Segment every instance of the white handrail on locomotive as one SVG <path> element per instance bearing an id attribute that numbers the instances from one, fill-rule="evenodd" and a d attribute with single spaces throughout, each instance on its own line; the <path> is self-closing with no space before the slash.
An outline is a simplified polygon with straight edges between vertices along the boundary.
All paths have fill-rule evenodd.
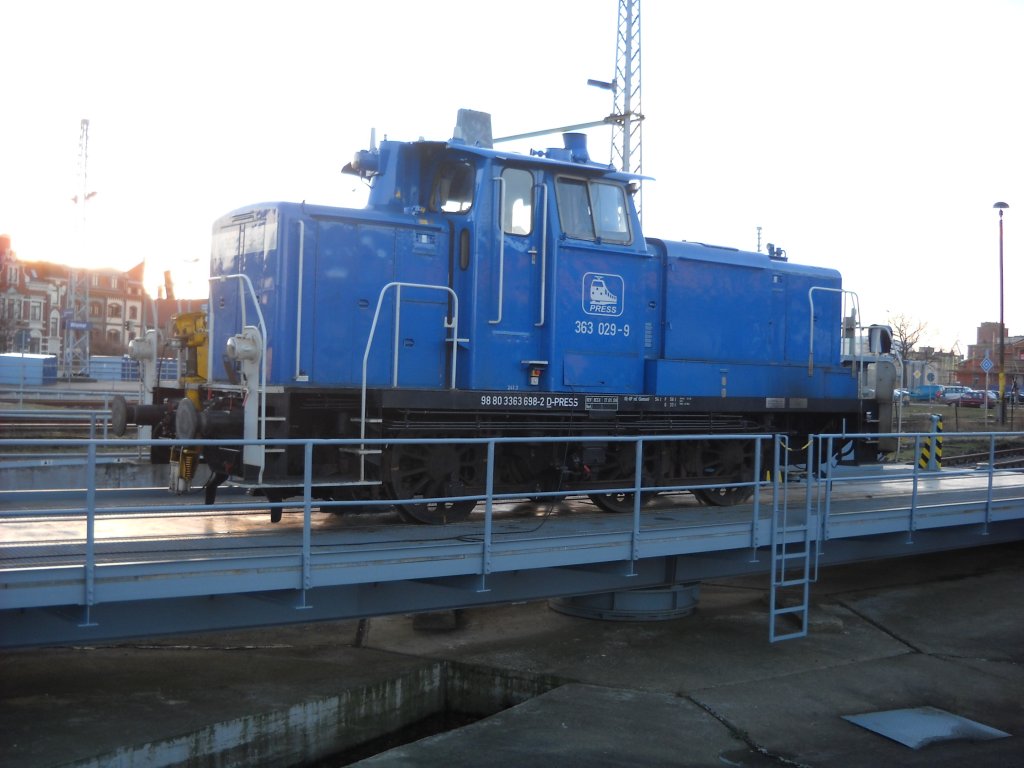
<path id="1" fill-rule="evenodd" d="M 541 205 L 542 232 L 541 237 L 541 265 L 540 274 L 541 278 L 540 293 L 540 313 L 539 320 L 534 327 L 543 327 L 545 323 L 545 304 L 546 300 L 547 240 L 548 208 L 548 198 L 547 187 L 538 183 L 534 188 L 542 192 L 543 201 Z M 505 233 L 501 233 L 503 241 Z M 531 252 L 535 255 L 535 250 Z M 504 203 L 501 208 L 504 209 Z"/>
<path id="2" fill-rule="evenodd" d="M 362 364 L 360 430 L 360 441 L 366 440 L 368 372 L 368 361 L 377 326 L 384 297 L 388 290 L 396 288 L 394 329 L 392 346 L 393 354 L 392 387 L 398 386 L 401 295 L 401 288 L 405 287 L 444 291 L 452 297 L 452 317 L 444 319 L 444 327 L 452 331 L 452 338 L 448 340 L 452 345 L 450 389 L 456 389 L 457 345 L 461 342 L 468 342 L 468 339 L 460 339 L 458 335 L 459 298 L 454 290 L 447 286 L 401 282 L 391 282 L 382 287 L 379 295 L 363 355 Z M 360 463 L 360 483 L 368 482 L 365 475 L 365 460 L 368 450 L 365 443 L 361 443 L 359 451 Z"/>
<path id="3" fill-rule="evenodd" d="M 498 297 L 497 318 L 489 320 L 489 324 L 501 324 L 503 313 L 505 253 L 504 221 L 506 185 L 505 180 L 502 176 L 496 176 L 491 180 L 498 183 L 499 195 L 497 208 L 498 226 L 497 230 L 499 251 L 498 268 Z"/>
<path id="4" fill-rule="evenodd" d="M 813 286 L 807 290 L 810 309 L 809 317 L 810 327 L 808 367 L 808 376 L 813 375 L 814 359 L 814 326 L 815 322 L 814 303 L 814 292 L 819 291 L 841 294 L 843 305 L 841 316 L 845 321 L 846 316 L 845 307 L 847 295 L 851 298 L 857 325 L 854 330 L 855 334 L 860 329 L 859 320 L 860 316 L 859 297 L 855 292 L 844 289 L 821 286 Z M 861 345 L 857 344 L 855 353 L 851 357 L 854 362 L 863 362 L 858 355 Z M 854 366 L 851 372 L 853 376 L 858 366 Z"/>
<path id="5" fill-rule="evenodd" d="M 307 375 L 302 374 L 300 363 L 303 301 L 303 285 L 305 238 L 305 222 L 299 219 L 299 243 L 298 264 L 297 299 L 295 343 L 295 371 L 294 380 L 304 382 L 310 380 Z"/>
<path id="6" fill-rule="evenodd" d="M 245 394 L 244 403 L 244 418 L 247 426 L 255 414 L 255 422 L 258 426 L 260 441 L 266 440 L 266 403 L 267 357 L 266 353 L 267 335 L 266 325 L 256 292 L 250 278 L 242 273 L 210 277 L 209 282 L 223 282 L 234 279 L 239 279 L 239 302 L 243 332 L 232 337 L 229 342 L 242 339 L 249 341 L 252 337 L 245 337 L 244 330 L 253 327 L 246 324 L 244 288 L 248 288 L 259 323 L 259 358 L 260 362 L 259 377 L 256 388 L 258 406 L 252 403 L 252 389 L 248 381 L 238 385 L 221 385 L 225 389 L 236 388 Z M 262 485 L 265 466 L 265 456 L 266 446 L 262 443 L 256 445 L 246 444 L 243 449 L 243 460 L 259 468 L 258 482 Z M 213 381 L 212 354 L 208 361 L 208 380 Z M 209 337 L 213 339 L 213 321 L 214 313 L 210 312 Z M 255 458 L 259 461 L 250 462 L 249 458 Z"/>

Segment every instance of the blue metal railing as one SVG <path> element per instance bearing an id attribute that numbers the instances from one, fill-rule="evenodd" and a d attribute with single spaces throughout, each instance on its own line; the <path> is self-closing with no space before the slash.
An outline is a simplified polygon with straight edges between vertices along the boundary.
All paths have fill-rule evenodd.
<path id="1" fill-rule="evenodd" d="M 131 505 L 108 501 L 104 490 L 96 486 L 99 447 L 147 447 L 155 443 L 162 445 L 238 447 L 246 443 L 242 440 L 192 440 L 185 442 L 133 440 L 73 440 L 45 441 L 50 449 L 72 448 L 85 449 L 82 465 L 87 482 L 83 499 L 80 490 L 69 495 L 81 506 L 13 508 L 10 502 L 25 505 L 34 497 L 45 500 L 53 497 L 24 492 L 15 497 L 7 496 L 9 502 L 0 513 L 0 521 L 34 519 L 43 520 L 55 516 L 84 516 L 86 528 L 82 559 L 83 605 L 95 605 L 96 521 L 109 516 L 160 516 L 216 512 L 226 514 L 300 507 L 303 514 L 301 549 L 301 603 L 305 603 L 305 590 L 310 588 L 311 548 L 313 544 L 312 515 L 314 508 L 337 512 L 349 507 L 389 507 L 400 504 L 424 504 L 471 500 L 485 503 L 477 571 L 481 589 L 486 589 L 487 576 L 492 572 L 495 504 L 524 498 L 557 500 L 594 493 L 607 494 L 634 494 L 628 560 L 631 571 L 642 556 L 641 546 L 642 522 L 641 510 L 643 494 L 679 492 L 709 487 L 705 484 L 662 486 L 643 485 L 641 473 L 635 473 L 633 483 L 619 487 L 587 490 L 503 493 L 495 492 L 495 450 L 498 445 L 521 443 L 594 443 L 595 436 L 547 438 L 485 438 L 441 440 L 423 438 L 359 440 L 267 440 L 250 442 L 277 447 L 300 446 L 304 453 L 305 471 L 297 498 L 291 501 L 234 502 L 203 505 L 176 500 L 170 503 Z M 487 454 L 485 487 L 483 493 L 453 497 L 420 497 L 404 499 L 326 500 L 314 499 L 313 456 L 314 448 L 372 445 L 425 445 L 452 443 L 481 445 Z M 637 466 L 642 467 L 645 445 L 667 441 L 750 440 L 756 445 L 753 479 L 739 483 L 717 482 L 718 487 L 739 487 L 751 489 L 753 501 L 749 519 L 749 547 L 754 554 L 763 543 L 764 534 L 760 525 L 763 491 L 771 482 L 761 479 L 763 444 L 773 438 L 767 435 L 602 437 L 600 441 L 634 443 Z M 30 441 L 0 440 L 0 451 L 15 445 L 23 447 Z"/>
<path id="2" fill-rule="evenodd" d="M 918 527 L 921 508 L 919 495 L 921 484 L 940 475 L 946 479 L 959 476 L 976 478 L 980 475 L 985 478 L 984 497 L 975 503 L 982 515 L 982 535 L 986 535 L 993 520 L 995 505 L 995 490 L 998 485 L 1024 488 L 1024 473 L 1019 469 L 999 469 L 996 460 L 997 444 L 1024 443 L 1024 432 L 959 432 L 942 434 L 947 447 L 958 442 L 987 443 L 988 461 L 980 465 L 942 468 L 941 472 L 922 468 L 916 458 L 921 455 L 922 447 L 937 436 L 933 433 L 908 433 L 824 435 L 815 438 L 819 455 L 834 456 L 839 443 L 860 439 L 891 438 L 914 441 L 913 459 L 907 465 L 888 465 L 884 481 L 891 486 L 902 486 L 910 504 L 906 508 L 907 544 L 913 543 L 913 534 Z M 836 488 L 847 487 L 860 483 L 879 482 L 878 472 L 836 474 L 836 464 L 826 463 L 821 486 L 822 494 L 816 499 L 814 512 L 820 520 L 819 541 L 824 542 L 832 537 L 832 525 L 831 506 Z M 808 495 L 808 513 L 811 514 L 811 499 Z M 809 447 L 808 456 L 813 455 Z"/>
<path id="3" fill-rule="evenodd" d="M 94 608 L 107 602 L 287 590 L 296 593 L 296 608 L 311 608 L 310 589 L 331 585 L 425 578 L 473 577 L 475 592 L 487 592 L 491 575 L 542 566 L 622 563 L 627 576 L 635 576 L 644 558 L 750 548 L 749 561 L 756 562 L 764 548 L 778 541 L 778 526 L 789 527 L 790 491 L 804 484 L 803 515 L 793 519 L 807 526 L 815 554 L 806 578 L 813 581 L 829 540 L 903 532 L 909 545 L 920 527 L 977 525 L 982 537 L 999 521 L 1024 519 L 1024 472 L 997 469 L 993 459 L 999 440 L 1024 438 L 1024 433 L 957 433 L 945 439 L 988 439 L 990 461 L 983 467 L 929 473 L 912 464 L 851 468 L 830 459 L 851 439 L 877 439 L 879 435 L 821 435 L 794 449 L 773 435 L 717 435 L 439 439 L 263 440 L 259 444 L 302 449 L 305 474 L 291 486 L 301 491 L 293 501 L 241 501 L 229 491 L 218 504 L 206 505 L 167 494 L 168 503 L 118 502 L 119 491 L 99 485 L 99 449 L 109 447 L 188 446 L 242 447 L 244 440 L 189 441 L 103 440 L 32 441 L 0 439 L 0 451 L 37 445 L 80 450 L 84 486 L 73 490 L 28 490 L 0 495 L 0 609 L 71 605 L 83 610 L 81 626 L 91 626 Z M 709 485 L 649 485 L 640 470 L 622 487 L 545 491 L 497 492 L 494 474 L 497 449 L 506 444 L 632 443 L 636 468 L 644 467 L 644 455 L 660 442 L 746 440 L 756 445 L 752 479 L 718 486 L 750 489 L 750 507 L 720 508 L 714 518 L 662 523 L 658 511 L 642 512 L 643 494 L 702 490 Z M 477 444 L 486 454 L 486 473 L 481 493 L 451 497 L 338 501 L 315 499 L 314 449 L 371 445 L 428 445 L 440 443 Z M 218 544 L 162 554 L 158 559 L 115 560 L 97 531 L 107 520 L 206 515 L 231 516 L 284 508 L 302 509 L 301 537 L 273 537 L 271 524 L 236 550 Z M 362 552 L 341 551 L 350 542 L 336 538 L 324 545 L 329 532 L 313 527 L 313 511 L 461 501 L 483 502 L 483 516 L 451 527 L 457 532 L 441 538 L 439 526 L 405 527 L 414 534 L 380 545 L 392 549 L 373 560 Z M 525 498 L 557 500 L 590 494 L 632 494 L 633 510 L 627 515 L 601 515 L 602 527 L 577 525 L 572 542 L 564 535 L 530 548 L 517 539 L 518 555 L 499 533 L 496 505 Z M 59 565 L 12 558 L 15 548 L 44 547 L 47 534 L 19 541 L 19 526 L 59 523 L 56 543 L 74 542 Z M 960 501 L 922 501 L 921 487 L 933 485 L 937 476 L 970 479 L 973 494 Z M 842 490 L 868 482 L 885 484 L 892 492 L 872 497 L 863 515 L 850 508 Z M 141 536 L 137 541 L 159 548 L 175 536 L 153 541 Z M 918 445 L 930 435 L 900 435 Z M 800 455 L 806 456 L 802 474 L 793 471 Z M 213 541 L 215 535 L 195 534 L 196 540 Z M 681 544 L 686 535 L 702 542 Z M 760 457 L 775 454 L 766 467 Z M 666 525 L 676 537 L 667 542 Z"/>

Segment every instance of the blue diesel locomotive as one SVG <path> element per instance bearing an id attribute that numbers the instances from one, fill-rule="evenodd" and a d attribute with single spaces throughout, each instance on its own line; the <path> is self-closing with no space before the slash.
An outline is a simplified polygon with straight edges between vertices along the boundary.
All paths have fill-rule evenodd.
<path id="1" fill-rule="evenodd" d="M 886 421 L 891 405 L 892 363 L 877 345 L 867 354 L 838 271 L 790 263 L 782 252 L 763 253 L 644 237 L 632 198 L 639 178 L 589 160 L 583 135 L 565 134 L 565 145 L 524 156 L 491 147 L 488 123 L 474 112 L 450 141 L 385 142 L 358 153 L 345 169 L 370 183 L 368 205 L 359 210 L 295 203 L 262 203 L 233 211 L 214 223 L 208 326 L 209 368 L 200 398 L 183 398 L 173 406 L 177 438 L 361 438 L 535 436 L 595 436 L 593 442 L 500 444 L 494 485 L 497 491 L 588 490 L 599 507 L 611 511 L 633 508 L 629 495 L 599 492 L 632 485 L 635 458 L 632 444 L 599 439 L 606 435 L 786 433 L 799 445 L 812 432 L 865 432 Z M 486 453 L 477 443 L 444 445 L 316 446 L 312 470 L 314 493 L 323 499 L 430 499 L 482 493 Z M 750 493 L 722 484 L 753 479 L 754 447 L 738 440 L 655 441 L 645 446 L 644 485 L 696 485 L 696 496 L 711 504 L 732 504 Z M 301 491 L 305 463 L 302 446 L 247 445 L 203 450 L 215 485 L 226 479 L 256 488 L 275 501 Z M 463 519 L 474 506 L 473 500 L 401 504 L 401 512 L 417 522 L 440 523 Z M 470 136 L 470 124 L 486 128 Z"/>

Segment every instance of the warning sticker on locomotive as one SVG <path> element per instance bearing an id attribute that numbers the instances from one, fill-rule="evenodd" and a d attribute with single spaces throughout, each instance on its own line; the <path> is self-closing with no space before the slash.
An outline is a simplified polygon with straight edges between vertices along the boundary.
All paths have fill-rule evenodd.
<path id="1" fill-rule="evenodd" d="M 623 315 L 624 293 L 624 280 L 620 275 L 588 272 L 583 275 L 582 288 L 582 305 L 585 314 L 609 317 L 617 317 Z"/>

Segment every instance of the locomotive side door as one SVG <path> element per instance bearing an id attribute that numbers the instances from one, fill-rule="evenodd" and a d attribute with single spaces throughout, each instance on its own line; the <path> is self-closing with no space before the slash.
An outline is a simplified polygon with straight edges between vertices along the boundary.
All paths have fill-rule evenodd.
<path id="1" fill-rule="evenodd" d="M 533 171 L 521 167 L 495 165 L 491 175 L 495 216 L 486 229 L 493 233 L 493 246 L 481 265 L 478 285 L 482 298 L 481 307 L 486 320 L 479 325 L 488 341 L 486 353 L 477 358 L 477 386 L 481 388 L 520 391 L 544 391 L 548 389 L 545 373 L 549 362 L 543 357 L 548 326 L 548 274 L 549 270 L 548 199 L 546 187 Z"/>

